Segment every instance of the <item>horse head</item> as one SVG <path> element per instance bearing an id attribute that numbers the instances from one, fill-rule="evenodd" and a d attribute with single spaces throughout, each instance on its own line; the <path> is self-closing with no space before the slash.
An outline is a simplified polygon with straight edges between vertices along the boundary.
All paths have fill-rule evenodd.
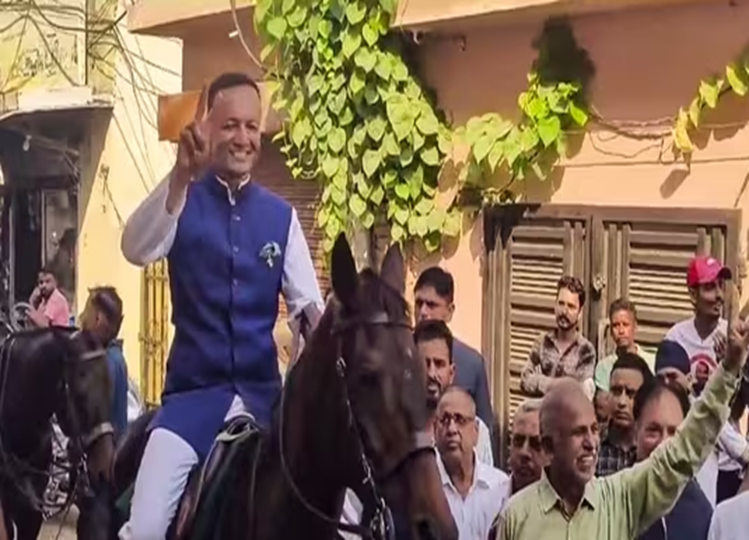
<path id="1" fill-rule="evenodd" d="M 398 245 L 391 246 L 385 256 L 379 276 L 371 269 L 358 273 L 347 241 L 341 234 L 332 251 L 331 280 L 335 298 L 332 331 L 338 342 L 339 372 L 344 382 L 344 394 L 351 413 L 355 443 L 359 448 L 363 467 L 349 485 L 361 485 L 371 481 L 377 492 L 382 494 L 389 507 L 407 516 L 413 539 L 457 540 L 457 530 L 443 492 L 433 447 L 433 436 L 428 427 L 429 412 L 427 408 L 426 369 L 414 346 L 409 309 L 404 297 L 405 273 L 403 257 Z"/>
<path id="2" fill-rule="evenodd" d="M 110 467 L 114 456 L 113 427 L 111 423 L 111 410 L 112 388 L 106 356 L 106 350 L 95 336 L 89 332 L 81 330 L 67 335 L 62 339 L 64 354 L 61 384 L 62 390 L 56 413 L 61 429 L 73 442 L 73 450 L 87 457 L 89 475 L 92 480 L 109 479 Z"/>

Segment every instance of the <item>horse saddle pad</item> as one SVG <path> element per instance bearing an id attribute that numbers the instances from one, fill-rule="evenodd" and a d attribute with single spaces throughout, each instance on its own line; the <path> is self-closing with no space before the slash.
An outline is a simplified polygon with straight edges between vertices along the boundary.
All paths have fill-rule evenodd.
<path id="1" fill-rule="evenodd" d="M 217 438 L 205 462 L 193 470 L 179 505 L 178 511 L 172 523 L 167 537 L 171 540 L 212 540 L 221 538 L 220 525 L 228 510 L 231 498 L 226 495 L 233 492 L 237 467 L 248 467 L 250 462 L 248 457 L 261 438 L 262 432 L 250 417 L 238 417 L 227 423 Z M 133 490 L 132 484 L 119 498 L 116 504 L 119 516 L 123 523 L 128 519 Z"/>

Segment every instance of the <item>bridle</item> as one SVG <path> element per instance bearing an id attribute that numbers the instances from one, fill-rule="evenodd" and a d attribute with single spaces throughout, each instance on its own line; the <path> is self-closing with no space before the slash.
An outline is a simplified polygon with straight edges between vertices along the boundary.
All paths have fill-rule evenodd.
<path id="1" fill-rule="evenodd" d="M 69 472 L 76 477 L 75 489 L 70 489 L 61 508 L 61 512 L 69 508 L 77 491 L 90 489 L 87 467 L 87 450 L 103 436 L 115 433 L 111 422 L 106 421 L 96 425 L 86 433 L 82 432 L 69 377 L 70 364 L 104 359 L 107 350 L 100 348 L 71 357 L 66 343 L 63 364 L 62 389 L 66 414 L 65 419 L 69 432 L 70 446 L 68 450 L 70 465 Z M 50 472 L 36 470 L 7 450 L 0 436 L 0 479 L 10 482 L 28 501 L 31 507 L 40 512 L 44 512 L 45 503 L 31 490 L 25 489 L 24 477 L 31 476 L 46 477 Z M 18 333 L 13 332 L 0 345 L 0 413 L 3 409 L 9 375 L 11 355 Z M 72 341 L 81 331 L 76 331 L 66 338 Z"/>
<path id="2" fill-rule="evenodd" d="M 426 451 L 434 452 L 432 434 L 426 431 L 420 431 L 413 434 L 413 444 L 409 450 L 396 461 L 395 465 L 383 473 L 375 475 L 359 423 L 354 414 L 346 382 L 347 363 L 342 352 L 342 336 L 349 332 L 362 328 L 376 326 L 397 327 L 413 329 L 407 320 L 392 320 L 385 312 L 379 312 L 369 317 L 338 321 L 333 325 L 332 334 L 339 337 L 336 371 L 339 380 L 342 384 L 349 422 L 349 426 L 356 441 L 364 478 L 362 484 L 365 491 L 365 511 L 368 503 L 373 507 L 368 523 L 359 525 L 342 523 L 338 519 L 328 516 L 306 499 L 293 479 L 285 457 L 284 436 L 284 423 L 287 386 L 282 389 L 279 417 L 279 450 L 282 471 L 295 496 L 306 510 L 325 523 L 333 525 L 340 531 L 357 535 L 366 540 L 386 540 L 394 536 L 388 508 L 377 485 L 388 482 L 394 477 L 411 461 L 417 456 Z"/>

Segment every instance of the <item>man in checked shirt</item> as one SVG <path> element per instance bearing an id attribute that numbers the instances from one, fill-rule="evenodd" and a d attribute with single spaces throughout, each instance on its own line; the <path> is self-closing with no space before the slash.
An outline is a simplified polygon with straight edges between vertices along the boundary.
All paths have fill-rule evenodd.
<path id="1" fill-rule="evenodd" d="M 558 379 L 564 377 L 571 377 L 582 383 L 588 397 L 592 400 L 595 389 L 593 378 L 596 360 L 595 350 L 592 344 L 580 334 L 579 325 L 583 312 L 586 296 L 585 290 L 580 280 L 572 276 L 562 276 L 557 285 L 557 296 L 555 308 L 556 328 L 538 338 L 521 373 L 521 390 L 530 397 L 540 397 L 546 394 Z"/>

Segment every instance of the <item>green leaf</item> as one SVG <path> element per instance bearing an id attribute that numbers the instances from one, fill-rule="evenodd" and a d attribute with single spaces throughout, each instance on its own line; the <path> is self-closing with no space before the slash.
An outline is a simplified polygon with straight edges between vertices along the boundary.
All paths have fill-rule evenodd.
<path id="1" fill-rule="evenodd" d="M 694 98 L 689 107 L 688 114 L 689 119 L 695 127 L 699 127 L 700 120 L 702 109 L 702 103 L 699 97 Z"/>
<path id="2" fill-rule="evenodd" d="M 346 127 L 352 123 L 354 119 L 354 115 L 350 107 L 346 106 L 340 114 L 338 119 L 339 123 L 342 127 Z"/>
<path id="3" fill-rule="evenodd" d="M 401 148 L 392 131 L 388 131 L 384 136 L 383 145 L 383 149 L 388 155 L 393 156 L 399 156 L 401 152 Z"/>
<path id="4" fill-rule="evenodd" d="M 414 153 L 412 148 L 408 146 L 401 147 L 401 150 L 399 160 L 401 166 L 406 167 L 412 163 L 414 158 Z"/>
<path id="5" fill-rule="evenodd" d="M 423 163 L 429 166 L 439 166 L 440 160 L 439 153 L 437 147 L 431 146 L 422 150 L 420 156 Z"/>
<path id="6" fill-rule="evenodd" d="M 381 116 L 374 116 L 367 121 L 366 126 L 367 132 L 370 138 L 376 142 L 381 141 L 384 135 L 385 131 L 387 127 L 387 123 L 385 119 Z"/>
<path id="7" fill-rule="evenodd" d="M 327 208 L 323 205 L 321 205 L 318 210 L 317 217 L 317 224 L 319 228 L 324 228 L 329 215 Z"/>
<path id="8" fill-rule="evenodd" d="M 408 183 L 399 183 L 395 188 L 395 193 L 397 197 L 405 201 L 409 199 L 410 195 L 410 189 Z"/>
<path id="9" fill-rule="evenodd" d="M 350 24 L 354 25 L 358 25 L 364 18 L 366 14 L 366 7 L 362 3 L 354 1 L 354 2 L 349 3 L 345 10 L 345 14 Z"/>
<path id="10" fill-rule="evenodd" d="M 413 200 L 417 200 L 420 195 L 421 195 L 424 177 L 423 169 L 421 165 L 418 165 L 414 168 L 410 168 L 406 170 L 404 175 L 408 184 L 410 195 Z"/>
<path id="11" fill-rule="evenodd" d="M 383 202 L 385 192 L 381 185 L 377 184 L 372 190 L 369 198 L 373 204 L 378 206 Z"/>
<path id="12" fill-rule="evenodd" d="M 367 204 L 357 193 L 353 193 L 349 200 L 349 207 L 353 214 L 358 218 L 359 218 L 363 215 L 367 208 Z"/>
<path id="13" fill-rule="evenodd" d="M 358 95 L 364 88 L 366 84 L 366 75 L 362 73 L 361 69 L 355 69 L 353 73 L 349 82 L 349 88 L 353 95 Z"/>
<path id="14" fill-rule="evenodd" d="M 326 177 L 331 178 L 338 172 L 339 166 L 339 159 L 333 156 L 327 155 L 322 162 L 322 170 Z"/>
<path id="15" fill-rule="evenodd" d="M 324 19 L 319 22 L 317 30 L 319 35 L 326 40 L 329 38 L 332 32 L 333 26 L 332 22 L 326 19 Z"/>
<path id="16" fill-rule="evenodd" d="M 415 209 L 419 214 L 423 215 L 427 215 L 434 207 L 433 201 L 425 197 L 420 199 L 418 203 L 416 204 Z"/>
<path id="17" fill-rule="evenodd" d="M 406 98 L 401 95 L 393 95 L 388 100 L 386 106 L 387 115 L 397 139 L 399 142 L 404 140 L 412 130 L 415 122 L 415 113 Z"/>
<path id="18" fill-rule="evenodd" d="M 477 163 L 481 163 L 488 155 L 492 147 L 494 140 L 491 136 L 487 135 L 483 135 L 480 139 L 478 139 L 472 149 L 473 156 Z"/>
<path id="19" fill-rule="evenodd" d="M 397 4 L 397 0 L 379 0 L 380 5 L 385 12 L 389 15 L 393 15 L 395 11 Z"/>
<path id="20" fill-rule="evenodd" d="M 418 130 L 411 131 L 410 141 L 411 139 L 412 148 L 414 152 L 418 152 L 423 146 L 425 142 L 425 138 Z"/>
<path id="21" fill-rule="evenodd" d="M 361 35 L 352 28 L 350 26 L 348 30 L 343 36 L 342 41 L 342 51 L 345 57 L 349 58 L 359 49 L 362 40 Z"/>
<path id="22" fill-rule="evenodd" d="M 356 65 L 363 69 L 367 73 L 371 72 L 374 68 L 377 62 L 377 56 L 371 50 L 367 48 L 361 47 L 357 51 L 354 57 L 354 61 Z"/>
<path id="23" fill-rule="evenodd" d="M 292 140 L 295 146 L 300 147 L 302 146 L 307 136 L 308 132 L 307 128 L 309 123 L 305 119 L 299 121 L 295 123 L 292 129 Z"/>
<path id="24" fill-rule="evenodd" d="M 281 17 L 275 17 L 269 21 L 266 27 L 269 34 L 278 41 L 282 39 L 286 31 L 287 27 L 287 23 L 285 18 Z"/>
<path id="25" fill-rule="evenodd" d="M 344 147 L 346 142 L 346 133 L 344 129 L 339 127 L 333 129 L 328 135 L 327 137 L 329 149 L 335 153 L 340 153 Z"/>
<path id="26" fill-rule="evenodd" d="M 362 169 L 368 178 L 372 176 L 377 170 L 381 164 L 382 158 L 379 152 L 371 149 L 367 149 L 364 153 L 362 160 Z"/>
<path id="27" fill-rule="evenodd" d="M 445 221 L 445 215 L 444 211 L 438 208 L 434 208 L 432 212 L 427 216 L 427 226 L 429 231 L 441 232 L 443 225 Z"/>
<path id="28" fill-rule="evenodd" d="M 372 105 L 378 101 L 379 101 L 380 97 L 379 93 L 376 86 L 370 84 L 365 88 L 364 95 L 365 101 L 370 105 Z"/>
<path id="29" fill-rule="evenodd" d="M 377 58 L 377 63 L 375 67 L 375 72 L 382 80 L 386 81 L 390 79 L 393 70 L 392 65 L 392 59 L 389 55 L 384 53 L 380 53 Z"/>
<path id="30" fill-rule="evenodd" d="M 382 181 L 384 186 L 388 188 L 392 186 L 397 180 L 397 173 L 393 170 L 389 168 L 382 176 Z"/>
<path id="31" fill-rule="evenodd" d="M 362 36 L 365 42 L 371 47 L 377 43 L 379 39 L 379 34 L 377 30 L 372 26 L 371 22 L 369 22 L 363 26 L 362 31 Z"/>
<path id="32" fill-rule="evenodd" d="M 545 147 L 549 147 L 561 134 L 561 123 L 558 116 L 550 116 L 538 122 L 537 127 L 538 135 Z"/>
<path id="33" fill-rule="evenodd" d="M 504 153 L 504 145 L 502 140 L 497 140 L 492 146 L 487 157 L 487 161 L 490 168 L 493 173 L 501 161 L 503 157 Z"/>
<path id="34" fill-rule="evenodd" d="M 427 252 L 431 253 L 437 251 L 440 246 L 441 235 L 437 233 L 432 232 L 424 236 L 424 245 L 427 251 Z"/>
<path id="35" fill-rule="evenodd" d="M 307 7 L 300 5 L 298 5 L 291 14 L 288 15 L 287 20 L 290 27 L 294 28 L 298 28 L 302 26 L 306 22 L 307 18 Z"/>
<path id="36" fill-rule="evenodd" d="M 365 200 L 369 199 L 372 192 L 372 185 L 367 181 L 361 173 L 356 175 L 355 183 L 358 191 L 362 198 Z"/>
<path id="37" fill-rule="evenodd" d="M 336 189 L 332 193 L 332 199 L 337 205 L 341 205 L 345 204 L 346 200 L 346 194 L 345 190 Z M 328 219 L 328 225 L 332 221 L 337 221 L 332 219 Z"/>
<path id="38" fill-rule="evenodd" d="M 743 68 L 735 63 L 731 63 L 726 68 L 726 79 L 735 93 L 742 97 L 746 95 L 749 90 L 749 85 L 747 82 L 747 75 Z"/>
<path id="39" fill-rule="evenodd" d="M 427 135 L 432 135 L 437 133 L 439 128 L 439 123 L 436 116 L 430 110 L 429 114 L 422 113 L 416 121 L 416 126 L 422 134 Z"/>
<path id="40" fill-rule="evenodd" d="M 405 231 L 402 226 L 397 223 L 392 223 L 390 231 L 391 236 L 391 240 L 395 243 L 399 242 L 403 239 L 405 235 Z M 388 0 L 380 0 L 383 1 L 390 1 Z"/>
<path id="41" fill-rule="evenodd" d="M 393 79 L 399 82 L 405 82 L 408 78 L 408 70 L 406 66 L 399 57 L 394 63 L 393 67 L 392 74 Z"/>
<path id="42" fill-rule="evenodd" d="M 587 112 L 583 109 L 573 102 L 570 102 L 568 112 L 570 116 L 573 120 L 578 126 L 583 127 L 587 124 L 589 118 Z"/>
<path id="43" fill-rule="evenodd" d="M 296 0 L 283 0 L 282 5 L 282 11 L 285 15 L 286 14 L 290 12 L 294 6 L 296 2 Z"/>
<path id="44" fill-rule="evenodd" d="M 723 80 L 703 81 L 700 82 L 699 93 L 706 105 L 711 108 L 715 108 L 722 88 Z"/>
<path id="45" fill-rule="evenodd" d="M 694 146 L 689 135 L 688 127 L 689 125 L 689 118 L 687 113 L 682 109 L 680 109 L 678 114 L 676 123 L 673 132 L 674 145 L 680 150 L 684 152 L 689 153 L 694 150 Z"/>
<path id="46" fill-rule="evenodd" d="M 361 224 L 364 229 L 371 229 L 375 222 L 375 218 L 374 214 L 370 211 L 366 211 L 361 218 Z"/>

